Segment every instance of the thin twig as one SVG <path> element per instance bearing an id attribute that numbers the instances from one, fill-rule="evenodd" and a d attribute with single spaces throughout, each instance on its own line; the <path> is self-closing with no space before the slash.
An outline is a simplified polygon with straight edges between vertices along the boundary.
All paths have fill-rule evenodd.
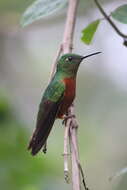
<path id="1" fill-rule="evenodd" d="M 81 185 L 80 172 L 77 160 L 79 160 L 78 144 L 77 137 L 78 124 L 76 118 L 72 117 L 74 118 L 69 119 L 70 121 L 70 132 L 69 130 L 70 134 L 69 132 L 70 145 L 71 153 L 72 169 L 72 185 L 74 190 L 81 189 Z M 69 114 L 73 114 L 72 113 L 74 114 L 74 106 L 72 105 L 69 110 Z"/>
<path id="2" fill-rule="evenodd" d="M 76 121 L 75 118 L 74 118 L 71 123 L 70 130 L 70 139 L 71 139 L 70 143 L 71 147 L 71 152 L 73 149 L 73 153 L 74 151 L 76 161 L 81 174 L 83 185 L 85 190 L 89 190 L 87 186 L 86 187 L 85 177 L 82 166 L 81 165 L 79 158 L 79 154 L 77 148 L 78 148 L 77 145 L 78 144 L 77 139 L 77 134 L 78 126 Z"/>
<path id="3" fill-rule="evenodd" d="M 123 34 L 118 28 L 115 24 L 106 13 L 99 3 L 98 0 L 94 0 L 94 1 L 98 8 L 105 18 L 113 28 L 117 33 L 119 35 L 123 38 L 124 38 L 124 41 L 127 37 L 127 35 Z"/>
<path id="4" fill-rule="evenodd" d="M 71 136 L 71 144 L 73 147 L 73 148 L 75 155 L 76 160 L 81 174 L 82 180 L 84 187 L 85 190 L 89 190 L 89 189 L 86 184 L 85 179 L 85 177 L 82 166 L 81 165 L 79 158 L 78 153 L 76 150 L 75 139 L 74 140 L 73 136 Z M 70 135 L 73 133 L 71 132 L 74 128 L 75 127 L 76 132 L 78 128 L 76 121 L 74 122 L 74 119 L 73 121 L 74 123 L 71 123 L 70 131 Z M 76 139 L 77 137 L 77 132 L 76 134 Z"/>
<path id="5" fill-rule="evenodd" d="M 84 172 L 80 163 L 79 161 L 78 164 L 78 165 L 81 173 L 83 185 L 85 189 L 85 190 L 89 190 L 89 189 L 86 184 L 85 179 L 85 177 Z"/>
<path id="6" fill-rule="evenodd" d="M 65 126 L 64 137 L 64 154 L 63 152 L 64 160 L 64 177 L 66 182 L 69 183 L 70 179 L 69 181 L 69 173 L 68 158 L 69 155 L 68 150 L 68 143 L 69 129 L 70 123 L 69 123 Z"/>

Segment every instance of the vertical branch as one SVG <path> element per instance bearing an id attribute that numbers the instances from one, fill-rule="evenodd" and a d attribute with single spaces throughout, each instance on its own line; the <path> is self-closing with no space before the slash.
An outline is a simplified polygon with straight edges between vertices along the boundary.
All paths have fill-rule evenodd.
<path id="1" fill-rule="evenodd" d="M 72 104 L 68 110 L 68 114 L 67 112 L 68 117 L 67 122 L 65 122 L 64 142 L 64 154 L 63 152 L 64 160 L 64 171 L 65 179 L 68 183 L 69 179 L 69 175 L 68 158 L 68 139 L 69 137 L 69 142 L 71 155 L 72 175 L 72 189 L 75 190 L 81 190 L 81 187 L 80 182 L 81 184 L 80 176 L 80 172 L 83 179 L 84 188 L 87 190 L 88 190 L 85 183 L 84 174 L 81 165 L 79 161 L 78 145 L 77 136 L 78 124 L 75 116 L 74 109 L 74 104 Z M 73 39 L 75 26 L 76 18 L 76 14 L 79 1 L 80 0 L 68 0 L 69 2 L 65 27 L 62 44 L 60 46 L 58 50 L 56 58 L 52 68 L 50 79 L 53 77 L 56 69 L 58 57 L 59 57 L 61 53 L 65 54 L 66 53 L 71 53 L 73 48 Z"/>
<path id="2" fill-rule="evenodd" d="M 69 137 L 70 143 L 71 154 L 72 172 L 72 184 L 73 190 L 79 190 L 81 189 L 80 184 L 80 173 L 78 164 L 77 160 L 78 156 L 78 152 L 77 135 L 77 127 L 78 125 L 76 120 L 74 117 L 68 119 L 65 125 L 65 135 L 67 131 L 66 130 L 70 129 Z M 69 5 L 68 9 L 66 22 L 64 34 L 63 39 L 62 47 L 63 53 L 68 53 L 72 52 L 73 46 L 73 40 L 75 24 L 76 20 L 76 16 L 77 8 L 79 0 L 69 0 Z M 73 105 L 69 108 L 68 112 L 68 116 L 74 115 L 74 107 Z M 66 147 L 67 145 L 65 141 L 64 144 L 64 152 L 66 149 L 66 153 L 67 155 L 67 151 Z M 73 143 L 74 142 L 75 147 L 74 145 L 73 147 Z M 72 143 L 72 139 L 73 141 Z M 66 159 L 64 160 L 66 161 Z M 66 163 L 68 162 L 64 162 Z"/>
<path id="3" fill-rule="evenodd" d="M 80 176 L 80 172 L 78 162 L 79 158 L 78 145 L 77 136 L 78 128 L 78 124 L 76 120 L 76 118 L 69 119 L 71 120 L 69 135 L 70 145 L 71 154 L 72 168 L 72 182 L 73 190 L 78 190 L 76 189 L 80 190 L 81 188 L 80 181 L 81 183 Z M 70 114 L 74 114 L 74 106 L 73 104 L 70 108 Z"/>
<path id="4" fill-rule="evenodd" d="M 70 181 L 69 177 L 69 173 L 68 158 L 69 155 L 68 150 L 68 141 L 69 131 L 70 121 L 69 124 L 68 122 L 66 126 L 65 124 L 64 138 L 64 154 L 63 152 L 64 160 L 64 177 L 67 183 L 69 183 L 69 179 Z"/>
<path id="5" fill-rule="evenodd" d="M 63 37 L 63 41 L 62 46 L 63 44 L 63 53 L 68 53 L 72 51 L 73 47 L 73 41 L 74 31 L 76 19 L 76 14 L 79 0 L 69 0 L 69 5 L 68 9 L 66 22 L 65 29 Z"/>

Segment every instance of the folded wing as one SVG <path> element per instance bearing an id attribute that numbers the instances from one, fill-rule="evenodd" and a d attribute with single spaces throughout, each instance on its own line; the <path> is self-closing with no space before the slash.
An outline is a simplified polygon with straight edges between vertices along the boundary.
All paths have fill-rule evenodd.
<path id="1" fill-rule="evenodd" d="M 29 144 L 28 149 L 31 150 L 32 155 L 36 155 L 45 143 L 48 137 L 53 125 L 58 111 L 62 100 L 65 88 L 64 83 L 57 81 L 56 82 L 52 82 L 47 88 L 41 101 L 37 118 L 36 128 L 31 139 Z"/>

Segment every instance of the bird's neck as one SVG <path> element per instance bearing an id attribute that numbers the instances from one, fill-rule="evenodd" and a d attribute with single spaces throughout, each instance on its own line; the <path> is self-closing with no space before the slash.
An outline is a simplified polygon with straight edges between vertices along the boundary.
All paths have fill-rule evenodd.
<path id="1" fill-rule="evenodd" d="M 69 78 L 73 79 L 71 78 L 75 79 L 76 78 L 76 74 L 72 72 L 69 73 L 61 71 L 56 71 L 56 74 L 55 74 L 57 77 L 61 79 Z"/>

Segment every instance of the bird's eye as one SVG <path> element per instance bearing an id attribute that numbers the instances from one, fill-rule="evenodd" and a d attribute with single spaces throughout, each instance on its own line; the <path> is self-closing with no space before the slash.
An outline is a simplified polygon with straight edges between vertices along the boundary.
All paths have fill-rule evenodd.
<path id="1" fill-rule="evenodd" d="M 70 57 L 72 56 L 68 57 L 67 56 L 66 61 L 72 61 L 72 57 Z"/>

